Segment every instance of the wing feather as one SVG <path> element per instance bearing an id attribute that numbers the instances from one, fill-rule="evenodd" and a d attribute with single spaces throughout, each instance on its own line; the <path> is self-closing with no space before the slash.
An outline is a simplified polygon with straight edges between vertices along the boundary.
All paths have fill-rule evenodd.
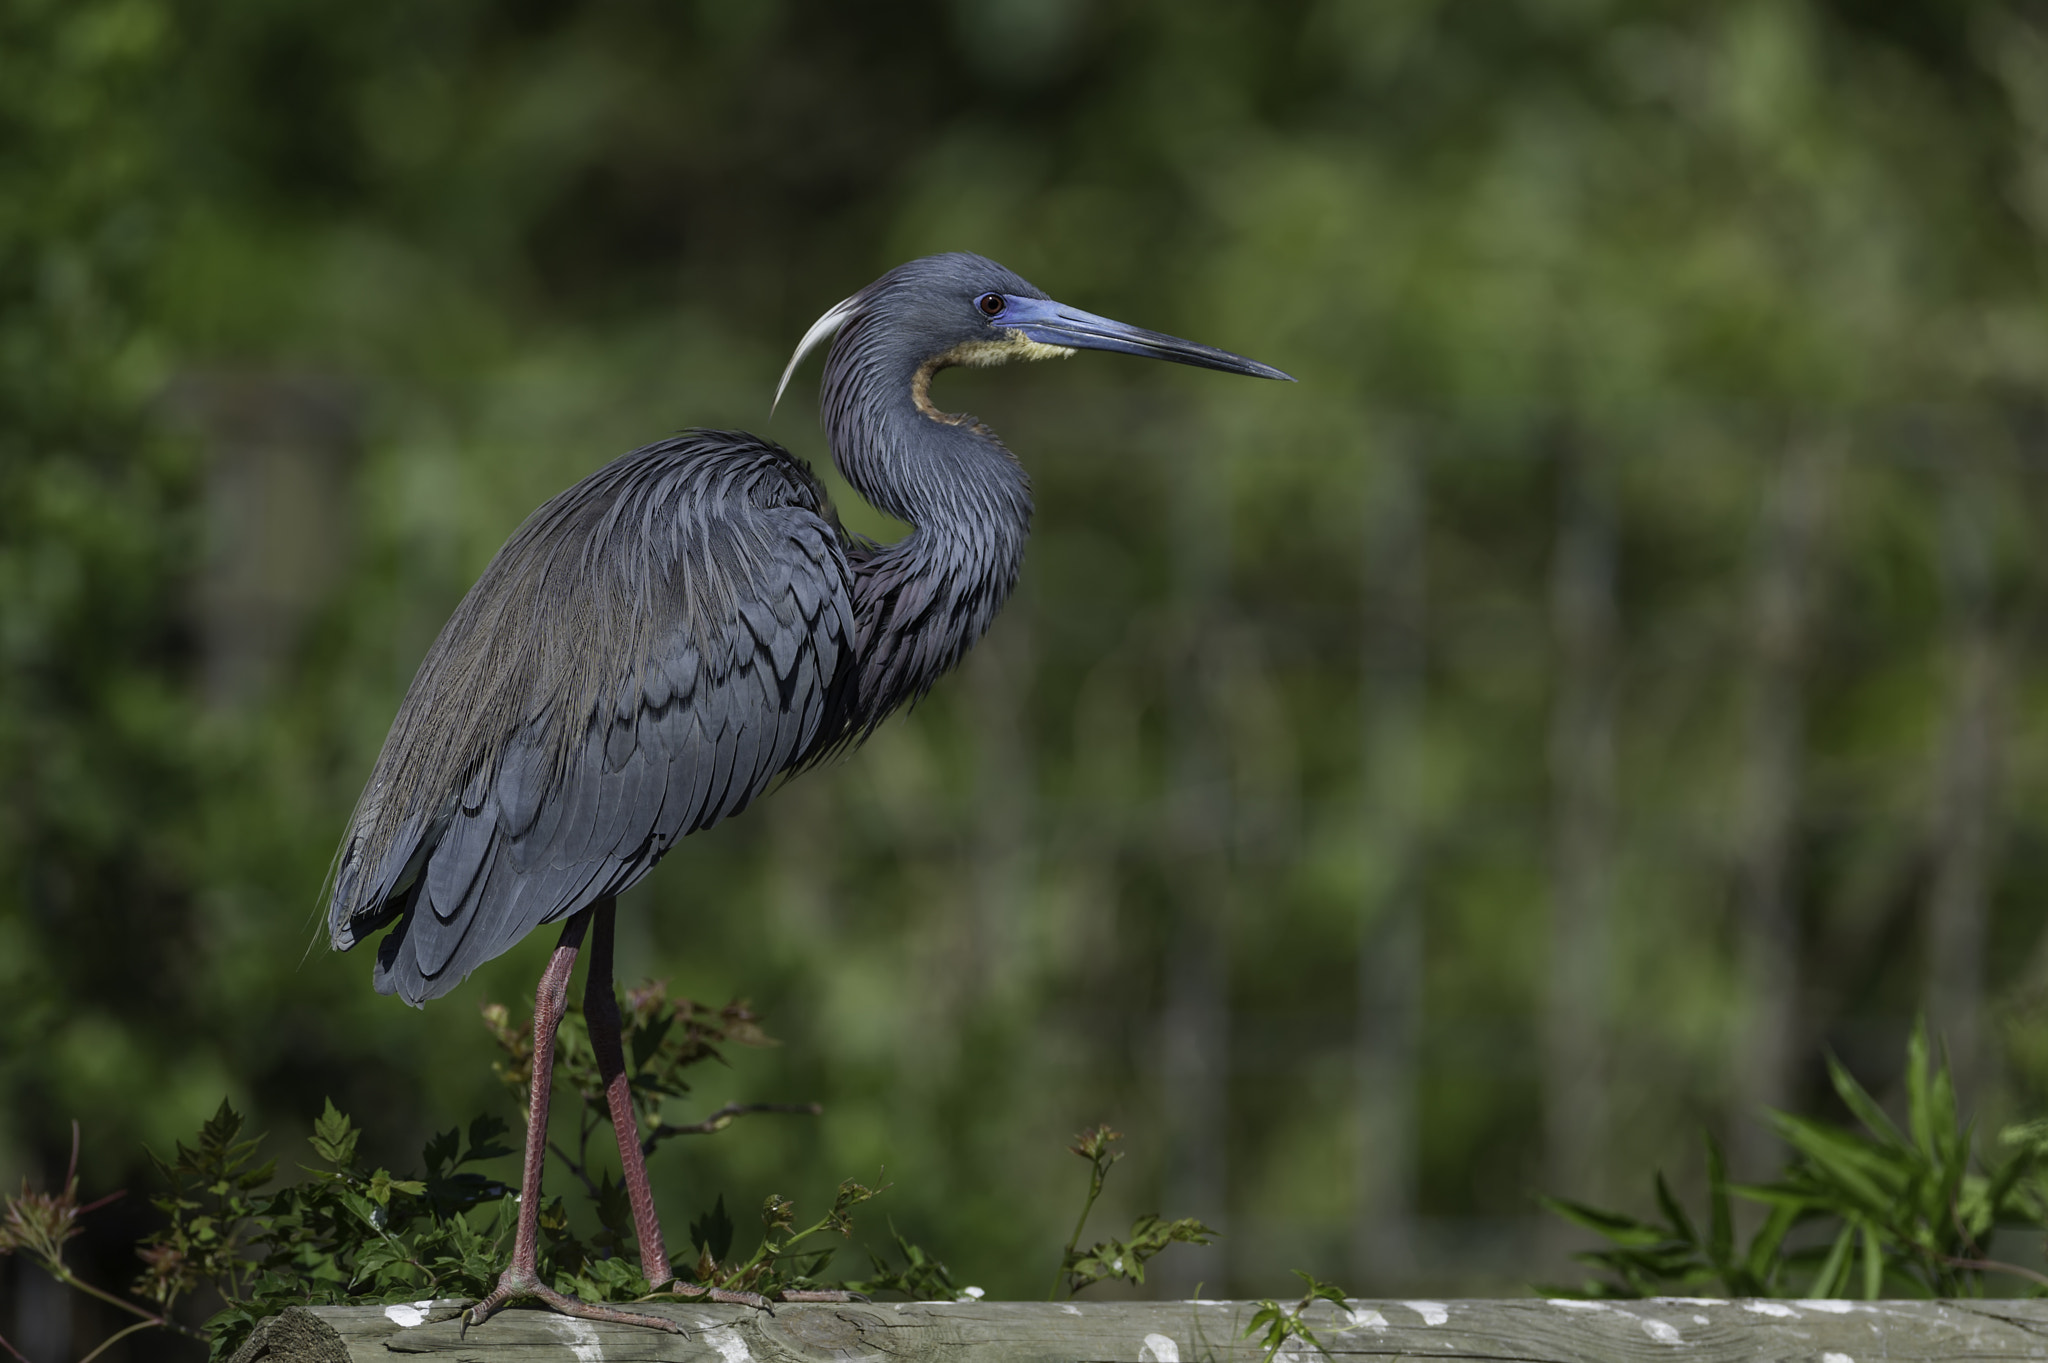
<path id="1" fill-rule="evenodd" d="M 494 817 L 465 811 L 453 819 L 426 867 L 425 895 L 436 916 L 444 921 L 452 918 L 468 895 L 497 839 L 497 823 Z"/>
<path id="2" fill-rule="evenodd" d="M 430 651 L 389 738 L 345 845 L 331 916 L 337 945 L 348 946 L 367 929 L 398 919 L 379 949 L 375 985 L 416 1004 L 439 995 L 541 924 L 558 921 L 639 880 L 679 838 L 733 813 L 836 736 L 823 731 L 838 692 L 852 683 L 851 570 L 821 488 L 797 460 L 754 438 L 698 431 L 618 459 L 541 509 L 504 548 Z"/>

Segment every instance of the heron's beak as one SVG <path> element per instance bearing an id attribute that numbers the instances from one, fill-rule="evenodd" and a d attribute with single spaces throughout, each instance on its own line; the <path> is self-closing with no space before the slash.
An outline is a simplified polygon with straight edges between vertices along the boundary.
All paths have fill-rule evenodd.
<path id="1" fill-rule="evenodd" d="M 1236 354 L 1084 312 L 1053 301 L 1004 295 L 1005 310 L 992 320 L 996 326 L 1020 332 L 1029 339 L 1046 345 L 1118 352 L 1233 373 L 1292 382 L 1294 377 L 1280 370 Z"/>

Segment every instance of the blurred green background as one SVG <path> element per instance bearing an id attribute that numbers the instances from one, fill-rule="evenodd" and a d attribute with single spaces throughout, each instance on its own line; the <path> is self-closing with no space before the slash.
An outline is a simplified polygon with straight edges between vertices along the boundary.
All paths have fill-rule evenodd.
<path id="1" fill-rule="evenodd" d="M 60 1176 L 71 1117 L 83 1123 L 86 1193 L 131 1188 L 84 1249 L 90 1275 L 120 1283 L 159 1151 L 229 1094 L 287 1157 L 330 1094 L 399 1168 L 431 1130 L 511 1105 L 492 1079 L 479 1002 L 524 1000 L 550 943 L 539 935 L 421 1014 L 370 993 L 368 955 L 332 956 L 319 925 L 321 876 L 393 711 L 428 642 L 495 548 L 533 506 L 615 454 L 689 424 L 755 428 L 822 464 L 808 368 L 771 424 L 773 379 L 810 319 L 896 261 L 939 249 L 988 253 L 1071 304 L 1251 354 L 1301 378 L 1270 386 L 1108 357 L 944 378 L 939 397 L 1000 429 L 1036 479 L 1039 527 L 1019 595 L 962 671 L 860 752 L 682 847 L 622 908 L 621 970 L 712 1001 L 747 995 L 787 1044 L 707 1077 L 695 1102 L 822 1100 L 823 1119 L 757 1117 L 710 1141 L 666 1146 L 653 1172 L 673 1241 L 717 1191 L 743 1213 L 775 1190 L 813 1210 L 842 1177 L 890 1181 L 862 1239 L 896 1225 L 995 1296 L 1042 1295 L 1082 1187 L 1070 1133 L 1104 1119 L 1130 1135 L 1100 1216 L 1202 1215 L 1224 1239 L 1159 1259 L 1154 1293 L 1274 1294 L 1305 1267 L 1363 1294 L 1492 1292 L 1563 1274 L 1574 1240 L 1534 1216 L 1533 1190 L 1640 1206 L 1654 1167 L 1690 1176 L 1702 1126 L 1730 1140 L 1740 1174 L 1773 1168 L 1761 1104 L 1825 1111 L 1825 1048 L 1881 1089 L 1925 1009 L 1986 1124 L 2048 1097 L 2048 554 L 2048 313 L 2048 9 L 2029 0 L 1622 0 L 942 1 L 917 5 L 523 0 L 0 0 L 0 1179 Z M 102 1333 L 19 1264 L 0 1264 L 0 1327 L 40 1363 Z M 851 526 L 895 533 L 839 486 Z"/>

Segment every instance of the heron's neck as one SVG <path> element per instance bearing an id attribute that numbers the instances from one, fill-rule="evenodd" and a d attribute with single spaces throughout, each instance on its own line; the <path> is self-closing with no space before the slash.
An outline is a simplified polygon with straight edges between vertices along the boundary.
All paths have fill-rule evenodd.
<path id="1" fill-rule="evenodd" d="M 995 434 L 971 418 L 940 413 L 929 402 L 930 369 L 903 363 L 896 374 L 876 373 L 869 365 L 828 363 L 823 408 L 834 463 L 871 504 L 914 527 L 901 541 L 855 554 L 854 606 L 860 641 L 862 727 L 870 728 L 897 707 L 921 696 L 988 628 L 1017 581 L 1032 514 L 1029 478 Z"/>

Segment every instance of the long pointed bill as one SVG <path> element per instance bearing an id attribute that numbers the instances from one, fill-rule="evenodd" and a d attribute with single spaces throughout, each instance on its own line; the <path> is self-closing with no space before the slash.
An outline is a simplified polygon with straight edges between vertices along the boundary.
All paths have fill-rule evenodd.
<path id="1" fill-rule="evenodd" d="M 1053 346 L 1118 352 L 1237 374 L 1293 382 L 1291 374 L 1236 354 L 1084 312 L 1053 301 L 1004 295 L 1004 311 L 992 319 L 996 326 L 1015 330 L 1034 341 Z"/>

